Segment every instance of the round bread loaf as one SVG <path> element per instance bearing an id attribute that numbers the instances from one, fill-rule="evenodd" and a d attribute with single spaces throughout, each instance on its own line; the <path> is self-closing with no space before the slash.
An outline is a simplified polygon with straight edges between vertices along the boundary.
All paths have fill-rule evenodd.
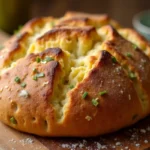
<path id="1" fill-rule="evenodd" d="M 0 120 L 6 124 L 18 130 L 43 136 L 63 136 L 82 137 L 95 136 L 108 133 L 113 132 L 133 124 L 148 115 L 150 111 L 150 46 L 148 42 L 134 30 L 122 28 L 117 22 L 111 19 L 106 15 L 94 15 L 82 13 L 68 12 L 61 18 L 57 19 L 50 17 L 34 19 L 28 22 L 19 33 L 13 36 L 9 41 L 5 43 L 5 48 L 0 51 Z"/>

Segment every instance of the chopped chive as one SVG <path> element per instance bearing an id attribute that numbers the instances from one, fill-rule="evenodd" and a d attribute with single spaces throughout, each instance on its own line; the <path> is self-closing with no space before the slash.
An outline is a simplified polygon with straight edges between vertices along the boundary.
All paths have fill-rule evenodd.
<path id="1" fill-rule="evenodd" d="M 132 47 L 134 48 L 135 51 L 137 49 L 137 45 L 133 44 L 132 43 Z"/>
<path id="2" fill-rule="evenodd" d="M 12 118 L 11 116 L 10 121 L 12 124 L 17 124 L 17 122 L 15 118 L 13 116 Z"/>
<path id="3" fill-rule="evenodd" d="M 33 80 L 37 81 L 38 78 L 41 78 L 45 76 L 45 74 L 43 73 L 37 73 L 37 74 L 33 76 Z"/>
<path id="4" fill-rule="evenodd" d="M 41 78 L 45 76 L 45 74 L 43 73 L 40 73 L 36 74 L 37 79 L 38 78 Z"/>
<path id="5" fill-rule="evenodd" d="M 48 56 L 43 60 L 40 62 L 45 63 L 55 60 L 51 57 Z"/>
<path id="6" fill-rule="evenodd" d="M 55 60 L 51 57 L 48 57 L 48 55 L 45 59 L 46 63 L 47 62 Z"/>
<path id="7" fill-rule="evenodd" d="M 130 72 L 129 75 L 130 79 L 133 79 L 131 80 L 136 79 L 136 75 L 132 72 Z"/>
<path id="8" fill-rule="evenodd" d="M 21 83 L 19 82 L 21 81 L 19 77 L 15 77 L 14 81 L 17 83 Z"/>
<path id="9" fill-rule="evenodd" d="M 99 104 L 98 98 L 94 98 L 96 99 L 92 99 L 92 103 L 96 108 Z"/>
<path id="10" fill-rule="evenodd" d="M 33 72 L 36 73 L 37 71 L 37 69 L 35 68 L 33 68 Z"/>
<path id="11" fill-rule="evenodd" d="M 37 79 L 38 79 L 36 75 L 34 75 L 33 78 L 33 80 L 37 81 Z"/>
<path id="12" fill-rule="evenodd" d="M 69 88 L 72 89 L 74 88 L 74 85 L 70 85 Z"/>
<path id="13" fill-rule="evenodd" d="M 82 96 L 83 100 L 84 99 L 88 96 L 88 92 L 84 92 Z"/>
<path id="14" fill-rule="evenodd" d="M 112 57 L 112 61 L 113 63 L 117 63 L 117 61 L 115 57 Z"/>
<path id="15" fill-rule="evenodd" d="M 132 58 L 132 55 L 129 53 L 127 53 L 126 56 L 130 58 Z"/>
<path id="16" fill-rule="evenodd" d="M 21 87 L 25 88 L 26 87 L 26 83 L 23 83 L 22 82 Z"/>
<path id="17" fill-rule="evenodd" d="M 4 46 L 2 45 L 0 45 L 0 50 L 4 48 Z"/>
<path id="18" fill-rule="evenodd" d="M 36 59 L 37 64 L 38 63 L 42 62 L 41 61 L 41 60 L 38 56 Z"/>
<path id="19" fill-rule="evenodd" d="M 23 26 L 21 24 L 20 26 L 19 24 L 18 29 L 14 30 L 14 34 L 16 34 L 21 30 Z"/>
<path id="20" fill-rule="evenodd" d="M 99 95 L 103 96 L 103 95 L 107 94 L 107 91 L 105 90 L 100 92 L 99 91 Z"/>

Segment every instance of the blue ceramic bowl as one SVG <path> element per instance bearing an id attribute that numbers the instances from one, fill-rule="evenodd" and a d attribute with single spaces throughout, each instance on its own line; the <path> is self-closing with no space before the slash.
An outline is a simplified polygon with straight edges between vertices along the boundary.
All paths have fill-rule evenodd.
<path id="1" fill-rule="evenodd" d="M 134 16 L 133 21 L 133 25 L 136 30 L 149 40 L 150 40 L 150 10 L 146 10 L 146 11 L 141 12 Z"/>

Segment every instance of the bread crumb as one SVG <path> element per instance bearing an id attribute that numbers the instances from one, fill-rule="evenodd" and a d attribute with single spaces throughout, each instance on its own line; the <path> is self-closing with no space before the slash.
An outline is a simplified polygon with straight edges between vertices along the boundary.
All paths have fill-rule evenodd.
<path id="1" fill-rule="evenodd" d="M 21 90 L 19 94 L 19 97 L 23 97 L 28 98 L 29 97 L 29 93 L 25 90 Z"/>
<path id="2" fill-rule="evenodd" d="M 144 143 L 148 143 L 148 140 L 144 140 Z"/>
<path id="3" fill-rule="evenodd" d="M 16 143 L 16 140 L 12 139 L 8 141 L 11 142 Z"/>
<path id="4" fill-rule="evenodd" d="M 84 146 L 81 142 L 79 145 L 79 148 L 83 148 Z"/>
<path id="5" fill-rule="evenodd" d="M 67 144 L 62 144 L 62 148 L 69 148 L 69 145 Z"/>
<path id="6" fill-rule="evenodd" d="M 118 84 L 118 88 L 119 87 L 122 85 Z"/>
<path id="7" fill-rule="evenodd" d="M 146 130 L 144 129 L 140 129 L 141 134 L 142 133 L 146 133 Z"/>
<path id="8" fill-rule="evenodd" d="M 44 87 L 45 86 L 50 82 L 48 80 L 47 82 L 43 82 L 42 86 Z"/>
<path id="9" fill-rule="evenodd" d="M 121 142 L 116 142 L 116 146 L 120 146 L 121 144 Z"/>
<path id="10" fill-rule="evenodd" d="M 106 145 L 102 145 L 101 149 L 102 148 L 103 149 L 107 149 L 107 146 Z"/>
<path id="11" fill-rule="evenodd" d="M 27 144 L 31 144 L 35 142 L 30 138 L 25 138 L 27 139 L 23 139 L 18 142 L 22 143 L 23 147 L 24 146 Z"/>
<path id="12" fill-rule="evenodd" d="M 85 140 L 83 140 L 83 144 L 87 144 L 87 141 Z"/>
<path id="13" fill-rule="evenodd" d="M 127 146 L 126 145 L 125 150 L 128 150 L 130 148 Z"/>
<path id="14" fill-rule="evenodd" d="M 112 81 L 113 85 L 115 82 L 113 79 Z"/>
<path id="15" fill-rule="evenodd" d="M 146 62 L 146 60 L 145 59 L 141 59 L 141 62 L 145 64 Z"/>
<path id="16" fill-rule="evenodd" d="M 3 88 L 8 89 L 8 86 L 7 85 Z"/>
<path id="17" fill-rule="evenodd" d="M 116 68 L 116 72 L 119 74 L 121 70 L 121 66 L 120 66 Z"/>
<path id="18" fill-rule="evenodd" d="M 77 148 L 78 144 L 72 144 L 72 148 L 75 149 Z"/>
<path id="19" fill-rule="evenodd" d="M 123 90 L 120 90 L 120 93 L 123 94 Z"/>
<path id="20" fill-rule="evenodd" d="M 97 142 L 97 149 L 100 150 L 102 146 L 101 144 Z"/>
<path id="21" fill-rule="evenodd" d="M 84 118 L 88 121 L 91 121 L 92 119 L 92 117 L 88 116 L 87 116 Z"/>
<path id="22" fill-rule="evenodd" d="M 147 129 L 147 131 L 150 131 L 150 126 L 148 126 Z"/>
<path id="23" fill-rule="evenodd" d="M 130 101 L 131 99 L 131 95 L 129 93 L 128 98 Z"/>
<path id="24" fill-rule="evenodd" d="M 100 82 L 100 87 L 104 86 L 103 85 L 103 81 Z"/>
<path id="25" fill-rule="evenodd" d="M 112 148 L 115 149 L 117 147 L 113 145 Z"/>
<path id="26" fill-rule="evenodd" d="M 0 59 L 4 58 L 3 54 L 2 56 L 1 54 Z"/>
<path id="27" fill-rule="evenodd" d="M 141 145 L 138 143 L 134 145 L 137 147 L 139 147 Z"/>

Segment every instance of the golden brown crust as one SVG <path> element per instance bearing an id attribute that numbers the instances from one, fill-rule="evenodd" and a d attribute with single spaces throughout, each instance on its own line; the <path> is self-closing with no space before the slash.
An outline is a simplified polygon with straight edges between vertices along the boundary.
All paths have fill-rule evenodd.
<path id="1" fill-rule="evenodd" d="M 27 58 L 26 58 L 21 59 L 15 69 L 11 70 L 10 70 L 3 75 L 1 77 L 1 86 L 2 90 L 1 93 L 1 97 L 2 101 L 0 102 L 2 107 L 1 108 L 1 116 L 4 120 L 3 121 L 8 124 L 10 123 L 10 118 L 13 116 L 17 121 L 17 126 L 12 123 L 10 125 L 14 127 L 27 132 L 31 132 L 35 133 L 39 130 L 40 134 L 46 132 L 46 124 L 44 127 L 44 124 L 47 118 L 50 119 L 49 122 L 53 122 L 54 120 L 55 113 L 52 106 L 50 104 L 50 99 L 52 95 L 54 81 L 58 79 L 58 74 L 61 75 L 59 65 L 57 61 L 52 61 L 46 64 L 40 64 L 35 61 L 36 57 L 40 57 L 41 58 L 52 54 L 53 56 L 53 49 L 49 49 L 39 55 L 30 54 Z M 32 79 L 34 75 L 33 70 L 35 68 L 37 69 L 39 73 L 43 73 L 46 75 L 42 78 L 39 78 L 37 81 Z M 22 86 L 14 81 L 15 77 L 20 77 L 22 83 L 26 83 L 27 84 L 25 88 L 21 87 Z M 28 97 L 22 96 L 20 94 L 22 90 L 23 90 L 27 91 L 29 95 L 25 95 Z M 42 124 L 45 131 L 40 132 L 40 130 Z M 9 112 L 4 111 L 6 108 Z M 54 50 L 58 51 L 62 50 L 56 49 Z M 43 84 L 46 82 L 48 84 Z"/>
<path id="2" fill-rule="evenodd" d="M 28 38 L 29 34 L 26 32 L 22 34 L 16 38 L 17 37 L 15 37 L 11 39 L 10 39 L 9 43 L 6 44 L 5 48 L 1 51 L 0 52 L 0 57 L 1 55 L 2 59 L 0 59 L 0 68 L 3 68 L 5 66 L 9 66 L 9 65 L 13 60 L 14 59 L 16 54 L 19 55 L 21 56 L 19 57 L 23 57 L 25 52 L 25 50 L 22 46 L 22 44 L 25 40 L 26 39 Z"/>
<path id="3" fill-rule="evenodd" d="M 85 26 L 90 25 L 95 27 L 98 28 L 105 25 L 110 24 L 114 27 L 116 28 L 120 28 L 120 26 L 117 22 L 113 20 L 106 14 L 100 14 L 102 15 L 96 14 L 81 13 L 79 12 L 67 12 L 61 20 L 59 21 L 57 26 Z"/>
<path id="4" fill-rule="evenodd" d="M 142 45 L 143 43 L 149 48 L 149 43 L 134 31 L 134 38 L 138 40 L 139 45 L 135 43 L 138 47 L 135 47 L 134 42 L 129 36 L 125 37 L 125 33 L 131 34 L 133 32 L 128 29 L 121 29 L 117 23 L 106 15 L 93 15 L 82 13 L 69 12 L 64 17 L 57 19 L 51 17 L 35 19 L 26 24 L 20 32 L 19 37 L 15 36 L 6 43 L 6 47 L 0 53 L 0 72 L 1 76 L 0 81 L 0 120 L 6 124 L 18 130 L 43 136 L 74 136 L 83 137 L 94 136 L 109 133 L 120 129 L 127 126 L 131 125 L 149 114 L 150 102 L 149 103 L 150 95 L 150 85 L 149 81 L 150 75 L 150 61 L 148 57 L 148 50 L 143 49 Z"/>
<path id="5" fill-rule="evenodd" d="M 117 68 L 121 66 L 112 62 L 112 58 L 110 54 L 106 51 L 102 51 L 102 55 L 95 68 L 90 72 L 88 77 L 74 90 L 69 94 L 69 99 L 66 110 L 64 119 L 60 124 L 56 122 L 55 117 L 55 111 L 50 104 L 50 99 L 52 94 L 53 88 L 53 81 L 57 81 L 56 75 L 62 75 L 59 72 L 58 62 L 53 61 L 45 65 L 45 64 L 40 65 L 35 63 L 35 59 L 38 55 L 31 55 L 21 61 L 15 69 L 9 71 L 1 77 L 1 86 L 5 89 L 6 85 L 9 87 L 1 92 L 1 106 L 4 105 L 0 109 L 1 114 L 1 118 L 5 123 L 10 125 L 15 128 L 24 131 L 41 135 L 62 136 L 92 136 L 114 131 L 123 126 L 128 124 L 133 123 L 139 119 L 141 115 L 141 106 L 131 81 L 127 77 L 121 68 L 118 76 Z M 27 83 L 26 90 L 30 93 L 28 98 L 23 97 L 19 97 L 19 93 L 22 89 L 18 84 L 13 81 L 16 76 L 22 77 L 20 81 Z M 32 70 L 35 66 L 38 70 L 45 73 L 45 79 L 42 78 L 35 82 L 32 78 Z M 98 98 L 99 104 L 97 107 L 93 106 L 92 101 L 91 103 L 92 98 Z M 13 115 L 17 121 L 17 125 L 9 124 L 10 119 Z M 87 99 L 82 99 L 82 95 L 84 91 L 88 91 L 89 95 Z M 104 90 L 108 90 L 108 94 L 104 96 L 100 96 L 99 92 Z M 93 119 L 90 121 L 86 120 L 86 116 L 89 116 Z M 117 122 L 117 127 L 116 124 L 109 126 L 114 120 Z M 48 85 L 42 86 L 44 81 L 48 81 Z M 139 116 L 135 119 L 137 120 L 132 120 L 135 114 Z M 129 113 L 125 113 L 128 108 Z M 89 130 L 91 125 L 93 130 Z M 52 49 L 47 51 L 50 52 L 54 50 Z M 129 99 L 129 95 L 131 95 L 131 100 Z M 99 77 L 99 79 L 97 80 L 94 79 Z M 11 97 L 8 97 L 8 92 Z M 103 124 L 106 124 L 104 129 Z M 119 91 L 123 90 L 123 93 Z M 6 108 L 8 111 L 4 111 Z"/>
<path id="6" fill-rule="evenodd" d="M 112 61 L 112 57 L 107 51 L 102 51 L 101 56 L 95 67 L 89 74 L 87 78 L 80 84 L 78 86 L 75 90 L 70 93 L 70 99 L 68 111 L 66 113 L 66 118 L 67 124 L 72 124 L 76 130 L 70 129 L 71 133 L 77 136 L 81 135 L 86 136 L 90 136 L 102 134 L 111 132 L 120 129 L 121 126 L 124 125 L 128 126 L 131 122 L 135 122 L 132 117 L 136 115 L 140 117 L 139 115 L 141 112 L 141 106 L 140 104 L 132 83 L 128 78 L 121 67 L 121 66 L 116 63 L 114 64 Z M 92 98 L 98 98 L 99 104 L 96 108 L 92 104 Z M 82 99 L 82 94 L 86 91 L 89 93 L 87 99 Z M 107 91 L 107 94 L 102 96 L 99 95 L 100 91 Z M 86 120 L 87 115 L 91 117 L 90 121 Z M 128 109 L 129 113 L 126 112 Z M 131 94 L 131 99 L 129 98 Z M 112 123 L 115 121 L 115 124 Z M 119 68 L 119 73 L 118 71 Z"/>
<path id="7" fill-rule="evenodd" d="M 70 27 L 68 28 L 64 27 L 58 28 L 54 28 L 54 29 L 47 32 L 42 36 L 37 39 L 38 42 L 46 41 L 50 39 L 54 39 L 54 40 L 59 37 L 62 38 L 70 38 L 68 37 L 72 38 L 72 37 L 76 39 L 80 37 L 84 39 L 90 39 L 90 36 L 91 38 L 93 34 L 96 36 L 95 28 L 94 28 L 90 26 L 91 27 L 86 26 L 88 27 L 78 28 L 80 27 L 74 28 Z M 98 36 L 97 37 L 98 39 Z"/>
<path id="8" fill-rule="evenodd" d="M 150 97 L 149 92 L 149 88 L 150 82 L 149 84 L 150 72 L 150 62 L 149 58 L 145 55 L 144 54 L 138 47 L 133 47 L 135 46 L 131 43 L 122 38 L 111 26 L 105 26 L 99 30 L 99 33 L 102 32 L 102 34 L 106 34 L 106 32 L 108 33 L 107 35 L 108 37 L 106 41 L 106 42 L 103 43 L 103 47 L 107 49 L 110 53 L 115 54 L 116 56 L 119 60 L 125 67 L 128 66 L 128 69 L 126 69 L 130 72 L 134 72 L 137 76 L 137 77 L 140 82 L 144 92 L 147 98 L 146 102 L 148 107 L 147 108 L 146 114 L 149 113 L 149 100 L 148 100 Z"/>
<path id="9" fill-rule="evenodd" d="M 150 57 L 150 46 L 149 41 L 144 38 L 144 37 L 134 30 L 129 28 L 122 28 L 124 29 L 120 29 L 118 30 L 121 35 L 126 39 L 130 41 L 136 45 L 143 51 L 144 51 L 145 54 L 149 57 Z"/>

